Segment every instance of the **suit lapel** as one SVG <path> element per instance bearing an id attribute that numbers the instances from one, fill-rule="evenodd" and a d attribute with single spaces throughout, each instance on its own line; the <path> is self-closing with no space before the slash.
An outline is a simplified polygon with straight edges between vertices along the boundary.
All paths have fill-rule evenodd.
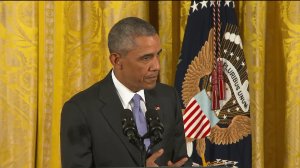
<path id="1" fill-rule="evenodd" d="M 148 109 L 154 109 L 158 107 L 160 107 L 160 106 L 157 95 L 156 96 L 157 92 L 156 94 L 155 90 L 145 90 L 146 107 Z"/>
<path id="2" fill-rule="evenodd" d="M 153 109 L 155 110 L 158 111 L 161 122 L 165 121 L 164 120 L 164 116 L 163 111 L 159 108 L 161 108 L 161 103 L 160 105 L 158 98 L 160 97 L 156 94 L 158 94 L 155 89 L 151 89 L 153 90 L 145 90 L 146 107 L 148 109 L 146 110 Z M 163 144 L 161 143 L 156 144 L 153 148 L 152 151 L 156 151 L 161 148 L 162 148 Z M 163 138 L 165 134 L 164 132 L 163 136 Z"/>
<path id="3" fill-rule="evenodd" d="M 102 94 L 99 94 L 99 99 L 104 102 L 104 106 L 100 112 L 104 117 L 112 129 L 118 136 L 124 145 L 127 149 L 129 153 L 136 163 L 138 165 L 140 165 L 141 161 L 141 157 L 140 152 L 134 145 L 130 143 L 128 139 L 123 133 L 121 119 L 121 112 L 123 112 L 123 107 L 119 98 L 117 94 L 117 92 L 112 80 L 111 73 L 112 72 L 110 72 L 103 81 L 103 84 L 99 92 Z"/>

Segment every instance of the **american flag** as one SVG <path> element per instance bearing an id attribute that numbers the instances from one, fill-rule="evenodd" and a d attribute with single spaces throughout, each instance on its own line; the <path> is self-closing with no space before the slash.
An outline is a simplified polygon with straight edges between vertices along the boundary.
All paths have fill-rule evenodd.
<path id="1" fill-rule="evenodd" d="M 208 119 L 204 113 L 203 112 L 200 106 L 197 102 L 195 98 L 192 98 L 190 102 L 188 104 L 184 112 L 183 118 L 184 122 L 184 129 L 186 137 L 190 138 L 194 138 L 199 139 L 208 136 L 210 133 L 210 123 Z"/>
<path id="2" fill-rule="evenodd" d="M 183 118 L 184 124 L 184 128 L 186 137 L 199 139 L 208 136 L 210 133 L 210 128 L 217 124 L 219 121 L 218 117 L 215 114 L 211 109 L 211 102 L 205 90 L 202 90 L 202 91 L 196 94 L 189 102 L 184 112 Z"/>

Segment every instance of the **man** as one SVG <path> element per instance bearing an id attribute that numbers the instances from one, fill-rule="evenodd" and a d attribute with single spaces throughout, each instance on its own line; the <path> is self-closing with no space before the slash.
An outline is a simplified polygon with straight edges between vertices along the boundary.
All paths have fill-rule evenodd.
<path id="1" fill-rule="evenodd" d="M 162 51 L 159 37 L 153 26 L 141 19 L 133 17 L 129 17 L 121 20 L 113 26 L 108 36 L 108 45 L 110 53 L 110 60 L 113 66 L 113 70 L 101 81 L 95 84 L 89 88 L 77 94 L 64 104 L 61 119 L 61 156 L 63 168 L 80 167 L 106 167 L 113 166 L 126 167 L 143 166 L 143 157 L 139 148 L 129 142 L 128 138 L 123 134 L 121 118 L 124 109 L 134 109 L 132 99 L 136 93 L 140 100 L 140 108 L 143 113 L 150 109 L 157 109 L 161 121 L 164 126 L 164 131 L 162 137 L 162 141 L 155 145 L 148 154 L 146 160 L 146 166 L 154 167 L 157 166 L 183 166 L 188 159 L 187 157 L 180 104 L 175 90 L 167 85 L 157 83 L 160 68 L 159 59 L 159 55 Z M 137 116 L 133 119 L 137 122 Z"/>

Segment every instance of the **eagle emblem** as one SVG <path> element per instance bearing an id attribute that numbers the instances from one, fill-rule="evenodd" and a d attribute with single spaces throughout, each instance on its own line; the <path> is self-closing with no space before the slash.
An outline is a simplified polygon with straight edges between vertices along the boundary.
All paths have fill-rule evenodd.
<path id="1" fill-rule="evenodd" d="M 217 116 L 220 119 L 217 125 L 213 126 L 210 133 L 207 137 L 213 144 L 222 145 L 234 144 L 251 134 L 250 109 L 250 104 L 247 69 L 243 53 L 243 48 L 240 37 L 238 33 L 238 27 L 234 25 L 226 25 L 225 32 L 221 42 L 221 60 L 223 63 L 223 68 L 225 87 L 225 99 L 220 101 L 220 109 L 213 111 Z M 211 29 L 209 33 L 208 39 L 204 44 L 189 66 L 185 75 L 182 87 L 182 100 L 186 108 L 189 102 L 195 95 L 204 90 L 209 98 L 211 98 L 211 89 L 212 91 L 211 77 L 215 56 L 214 57 L 213 29 Z M 203 166 L 211 165 L 205 161 L 205 137 L 200 139 L 187 138 L 187 143 L 196 140 L 196 147 L 198 155 L 201 157 Z"/>

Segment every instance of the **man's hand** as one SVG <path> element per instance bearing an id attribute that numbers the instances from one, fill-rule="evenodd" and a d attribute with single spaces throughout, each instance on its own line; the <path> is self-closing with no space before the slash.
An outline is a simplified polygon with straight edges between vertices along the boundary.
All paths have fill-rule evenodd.
<path id="1" fill-rule="evenodd" d="M 168 161 L 168 167 L 180 167 L 184 165 L 188 159 L 189 158 L 185 157 L 180 160 L 174 163 L 172 161 Z"/>
<path id="2" fill-rule="evenodd" d="M 146 161 L 146 167 L 157 167 L 160 166 L 155 163 L 156 159 L 158 159 L 163 153 L 164 151 L 165 150 L 161 149 L 151 155 Z"/>
<path id="3" fill-rule="evenodd" d="M 146 167 L 158 167 L 160 166 L 156 164 L 155 161 L 163 154 L 164 150 L 162 149 L 159 150 L 151 155 L 146 161 Z M 167 166 L 170 167 L 179 167 L 183 166 L 188 159 L 189 158 L 185 157 L 180 160 L 174 163 L 172 161 L 168 161 Z"/>

